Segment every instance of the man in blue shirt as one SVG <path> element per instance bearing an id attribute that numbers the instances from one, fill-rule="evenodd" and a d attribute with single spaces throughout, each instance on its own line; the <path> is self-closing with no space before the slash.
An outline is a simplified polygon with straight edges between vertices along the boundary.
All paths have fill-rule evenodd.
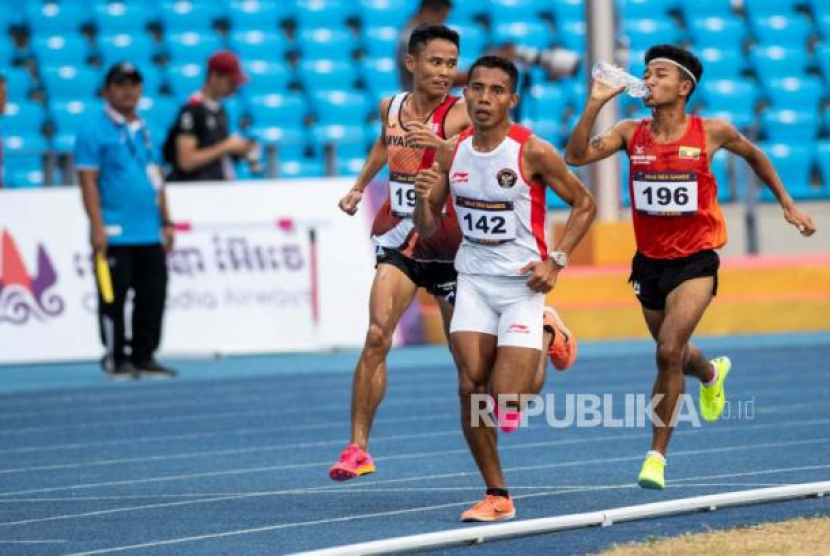
<path id="1" fill-rule="evenodd" d="M 156 161 L 149 131 L 135 111 L 142 92 L 142 77 L 135 66 L 127 62 L 114 65 L 106 75 L 104 89 L 107 105 L 76 137 L 75 162 L 82 191 L 84 207 L 90 222 L 92 247 L 97 261 L 96 270 L 99 293 L 99 321 L 105 349 L 104 368 L 113 379 L 130 379 L 139 376 L 162 377 L 173 376 L 176 372 L 159 364 L 152 356 L 160 342 L 167 283 L 166 252 L 173 247 L 174 230 L 168 211 L 163 181 Z M 124 305 L 130 288 L 134 292 L 133 304 L 131 352 L 128 359 L 126 352 Z"/>

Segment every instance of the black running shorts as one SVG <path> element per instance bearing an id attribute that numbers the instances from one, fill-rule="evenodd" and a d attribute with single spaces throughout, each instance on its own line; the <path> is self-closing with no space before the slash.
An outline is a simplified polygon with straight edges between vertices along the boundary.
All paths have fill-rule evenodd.
<path id="1" fill-rule="evenodd" d="M 714 250 L 704 250 L 682 258 L 665 260 L 649 258 L 639 253 L 635 255 L 632 261 L 632 269 L 629 281 L 632 285 L 640 303 L 644 308 L 652 310 L 664 310 L 667 296 L 676 288 L 683 283 L 690 280 L 703 277 L 714 277 L 713 295 L 717 295 L 718 279 L 719 257 Z"/>

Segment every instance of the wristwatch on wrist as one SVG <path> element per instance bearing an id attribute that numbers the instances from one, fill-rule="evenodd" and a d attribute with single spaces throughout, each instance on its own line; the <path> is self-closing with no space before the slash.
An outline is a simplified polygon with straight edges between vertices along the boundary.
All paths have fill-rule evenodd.
<path id="1" fill-rule="evenodd" d="M 552 251 L 549 253 L 549 257 L 559 269 L 563 269 L 567 266 L 568 260 L 568 254 L 562 251 Z"/>

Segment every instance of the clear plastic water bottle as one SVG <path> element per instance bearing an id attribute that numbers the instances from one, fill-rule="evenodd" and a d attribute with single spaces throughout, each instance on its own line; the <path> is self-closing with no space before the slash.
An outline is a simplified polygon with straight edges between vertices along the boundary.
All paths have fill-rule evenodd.
<path id="1" fill-rule="evenodd" d="M 627 94 L 634 98 L 643 98 L 649 94 L 649 90 L 644 81 L 633 76 L 623 70 L 605 62 L 596 62 L 592 69 L 592 78 L 614 88 L 625 86 Z"/>

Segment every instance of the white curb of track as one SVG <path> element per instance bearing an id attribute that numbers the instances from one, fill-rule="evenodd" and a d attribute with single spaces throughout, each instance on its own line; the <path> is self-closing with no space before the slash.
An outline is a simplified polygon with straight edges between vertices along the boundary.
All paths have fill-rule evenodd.
<path id="1" fill-rule="evenodd" d="M 702 511 L 712 511 L 722 508 L 814 496 L 821 497 L 830 492 L 830 481 L 824 481 L 784 486 L 738 491 L 623 507 L 585 513 L 489 525 L 475 526 L 437 532 L 400 537 L 298 553 L 293 556 L 358 556 L 417 551 L 481 543 L 513 537 L 519 537 L 594 526 L 609 526 L 615 523 Z"/>

